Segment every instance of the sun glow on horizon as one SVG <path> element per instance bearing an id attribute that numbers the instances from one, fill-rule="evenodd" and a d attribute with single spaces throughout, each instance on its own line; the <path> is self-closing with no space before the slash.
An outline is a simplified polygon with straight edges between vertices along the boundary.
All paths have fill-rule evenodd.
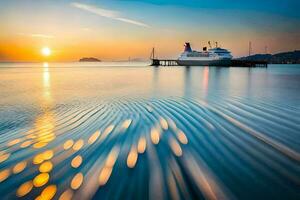
<path id="1" fill-rule="evenodd" d="M 42 55 L 45 56 L 50 56 L 51 54 L 51 49 L 48 47 L 43 47 L 41 51 Z"/>

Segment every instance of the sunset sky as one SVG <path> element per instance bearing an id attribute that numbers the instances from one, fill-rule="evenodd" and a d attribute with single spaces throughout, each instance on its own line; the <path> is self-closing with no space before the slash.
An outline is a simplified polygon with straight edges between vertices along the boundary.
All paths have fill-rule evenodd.
<path id="1" fill-rule="evenodd" d="M 231 0 L 192 0 L 186 1 L 180 0 L 174 1 L 168 0 L 164 1 L 154 0 L 99 0 L 75 1 L 63 0 L 59 1 L 53 0 L 0 0 L 0 61 L 42 61 L 46 58 L 42 52 L 43 48 L 48 47 L 51 51 L 51 55 L 47 57 L 48 61 L 75 61 L 82 57 L 95 57 L 105 60 L 123 60 L 129 57 L 148 59 L 152 47 L 156 48 L 159 57 L 167 57 L 176 58 L 183 48 L 183 42 L 190 41 L 195 50 L 207 45 L 207 41 L 218 41 L 221 46 L 230 49 L 235 57 L 248 55 L 248 42 L 252 41 L 253 53 L 265 53 L 265 45 L 269 54 L 283 51 L 292 51 L 300 48 L 300 0 L 253 0 L 249 1 Z"/>

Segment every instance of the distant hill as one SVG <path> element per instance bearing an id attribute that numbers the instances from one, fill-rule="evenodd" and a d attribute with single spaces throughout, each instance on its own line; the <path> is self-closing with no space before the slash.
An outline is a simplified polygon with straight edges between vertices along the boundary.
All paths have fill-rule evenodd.
<path id="1" fill-rule="evenodd" d="M 271 64 L 300 64 L 300 50 L 295 50 L 297 51 L 289 52 L 285 52 L 274 54 L 257 54 L 245 57 L 240 58 L 238 58 L 242 60 L 261 61 L 266 61 Z"/>
<path id="2" fill-rule="evenodd" d="M 100 62 L 102 61 L 96 58 L 90 57 L 85 57 L 83 58 L 82 58 L 78 61 L 81 62 Z"/>

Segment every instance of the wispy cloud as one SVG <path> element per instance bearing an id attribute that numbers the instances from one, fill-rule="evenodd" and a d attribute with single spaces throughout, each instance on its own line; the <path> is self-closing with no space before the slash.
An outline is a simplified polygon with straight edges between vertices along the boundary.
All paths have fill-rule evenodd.
<path id="1" fill-rule="evenodd" d="M 27 34 L 29 33 L 18 33 L 18 35 L 26 36 L 29 37 L 44 38 L 51 39 L 55 37 L 52 35 L 43 34 L 35 33 L 29 34 L 31 33 Z"/>
<path id="2" fill-rule="evenodd" d="M 116 11 L 105 9 L 98 7 L 90 5 L 74 2 L 70 4 L 74 7 L 87 11 L 100 16 L 116 20 L 131 24 L 144 27 L 150 27 L 149 25 L 139 21 L 130 19 L 123 17 L 122 17 L 120 13 Z"/>

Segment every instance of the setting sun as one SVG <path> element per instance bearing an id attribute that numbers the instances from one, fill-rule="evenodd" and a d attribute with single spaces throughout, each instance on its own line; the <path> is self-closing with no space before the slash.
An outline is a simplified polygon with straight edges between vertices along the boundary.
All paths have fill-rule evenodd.
<path id="1" fill-rule="evenodd" d="M 47 47 L 43 47 L 41 51 L 44 56 L 48 56 L 51 55 L 51 49 Z"/>

